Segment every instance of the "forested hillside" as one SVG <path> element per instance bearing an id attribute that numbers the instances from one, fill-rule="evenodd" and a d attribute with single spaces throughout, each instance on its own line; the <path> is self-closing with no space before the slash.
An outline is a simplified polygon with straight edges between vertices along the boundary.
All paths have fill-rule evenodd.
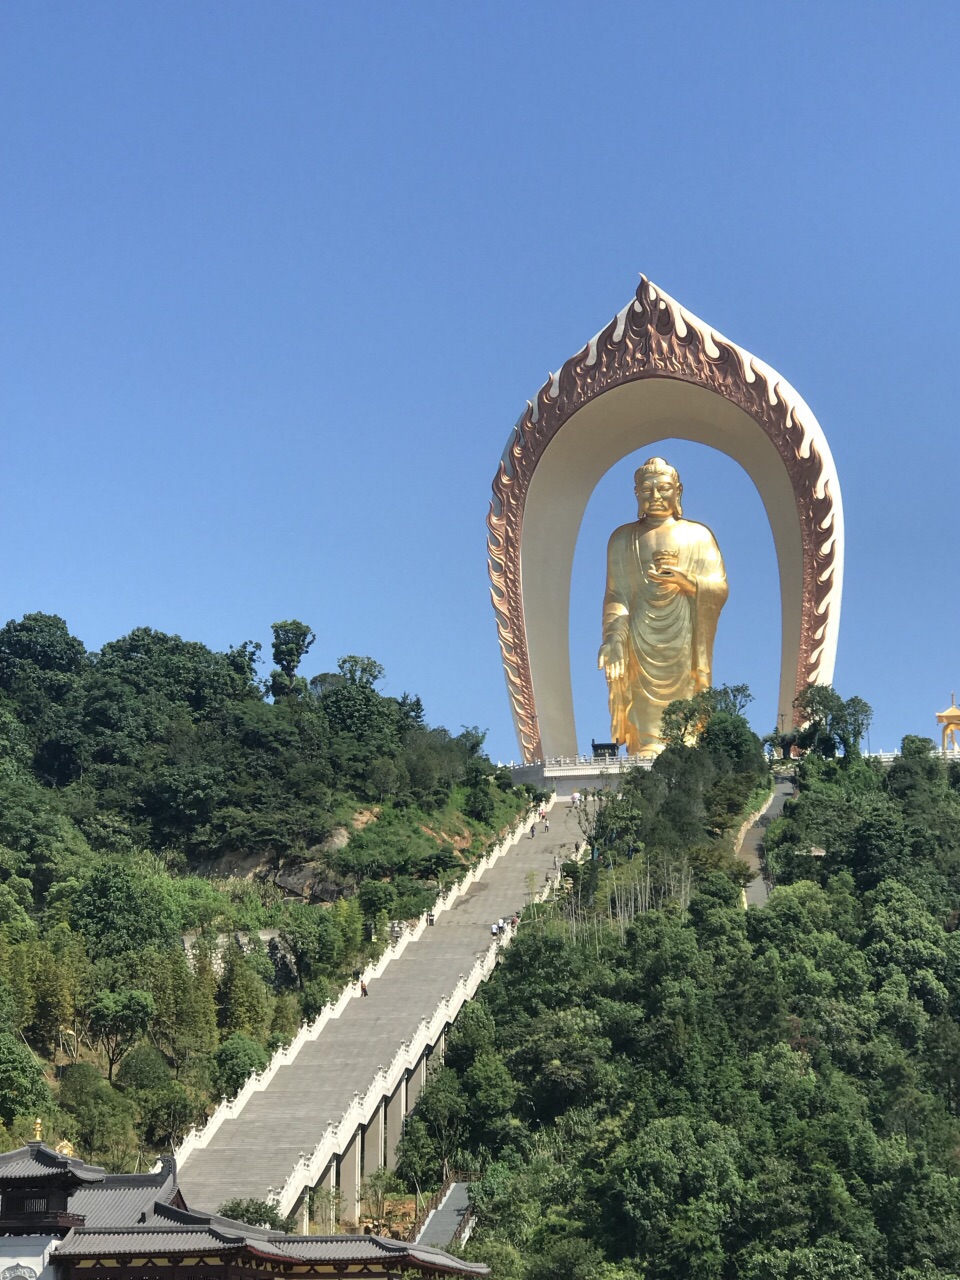
<path id="1" fill-rule="evenodd" d="M 814 747 L 797 769 L 799 794 L 767 832 L 767 857 L 778 882 L 766 907 L 743 910 L 736 869 L 713 837 L 709 800 L 730 765 L 731 720 L 722 739 L 706 725 L 697 748 L 674 747 L 597 814 L 594 861 L 568 869 L 574 883 L 565 903 L 528 914 L 503 964 L 450 1036 L 446 1066 L 434 1076 L 409 1127 L 401 1170 L 411 1186 L 438 1179 L 445 1165 L 479 1171 L 472 1193 L 480 1224 L 465 1249 L 492 1264 L 496 1280 L 940 1280 L 960 1274 L 960 862 L 960 770 L 933 756 L 929 739 L 906 739 L 901 760 L 887 772 L 859 758 L 855 733 L 844 746 L 827 715 L 806 736 Z"/>
<path id="2" fill-rule="evenodd" d="M 33 613 L 0 629 L 0 1149 L 30 1136 L 35 1115 L 45 1116 L 47 1138 L 68 1137 L 85 1156 L 121 1170 L 176 1141 L 219 1097 L 228 1096 L 330 998 L 331 992 L 389 940 L 389 922 L 418 916 L 522 812 L 528 799 L 485 759 L 482 732 L 430 728 L 417 696 L 387 697 L 376 690 L 383 671 L 371 658 L 346 656 L 335 671 L 306 680 L 299 671 L 315 637 L 302 622 L 275 623 L 272 671 L 258 679 L 258 646 L 244 643 L 224 654 L 143 627 L 91 654 L 58 617 Z"/>

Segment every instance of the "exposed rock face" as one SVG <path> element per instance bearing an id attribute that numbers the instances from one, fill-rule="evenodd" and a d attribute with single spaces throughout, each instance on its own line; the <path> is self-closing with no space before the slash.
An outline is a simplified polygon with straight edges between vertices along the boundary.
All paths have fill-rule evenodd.
<path id="1" fill-rule="evenodd" d="M 270 877 L 275 884 L 287 893 L 312 902 L 334 902 L 351 890 L 352 882 L 337 874 L 322 860 L 309 860 L 302 862 L 289 862 Z"/>
<path id="2" fill-rule="evenodd" d="M 316 866 L 309 863 L 303 863 L 298 865 L 292 864 L 285 866 L 274 874 L 273 879 L 274 883 L 287 892 L 296 896 L 309 897 L 312 884 L 318 870 Z"/>
<path id="3" fill-rule="evenodd" d="M 318 847 L 319 851 L 324 854 L 334 853 L 344 848 L 349 841 L 351 832 L 345 827 L 340 826 L 334 828 L 331 832 L 321 843 Z"/>

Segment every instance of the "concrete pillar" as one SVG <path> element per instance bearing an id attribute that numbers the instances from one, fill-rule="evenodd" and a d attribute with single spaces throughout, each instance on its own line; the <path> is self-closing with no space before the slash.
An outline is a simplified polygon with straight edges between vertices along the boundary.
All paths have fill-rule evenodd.
<path id="1" fill-rule="evenodd" d="M 359 1221 L 360 1193 L 361 1129 L 357 1127 L 339 1161 L 340 1214 L 342 1222 L 346 1221 L 356 1225 Z"/>
<path id="2" fill-rule="evenodd" d="M 364 1129 L 362 1147 L 362 1167 L 363 1177 L 366 1178 L 384 1166 L 384 1143 L 385 1111 L 384 1100 L 381 1098 L 373 1115 Z"/>
<path id="3" fill-rule="evenodd" d="M 407 1115 L 413 1110 L 426 1082 L 427 1053 L 425 1052 L 409 1073 L 407 1083 Z"/>
<path id="4" fill-rule="evenodd" d="M 441 1031 L 436 1043 L 431 1051 L 431 1058 L 436 1057 L 438 1062 L 442 1064 L 445 1058 L 446 1028 Z"/>
<path id="5" fill-rule="evenodd" d="M 396 1169 L 397 1149 L 403 1130 L 403 1126 L 407 1110 L 407 1081 L 404 1076 L 400 1081 L 393 1093 L 385 1102 L 386 1156 L 386 1167 L 390 1170 Z"/>
<path id="6" fill-rule="evenodd" d="M 310 1221 L 309 1214 L 310 1191 L 309 1187 L 305 1187 L 291 1213 L 296 1225 L 296 1233 L 302 1235 L 308 1234 Z"/>
<path id="7" fill-rule="evenodd" d="M 336 1228 L 337 1159 L 332 1158 L 317 1185 L 316 1210 L 316 1223 L 322 1235 L 335 1234 Z"/>

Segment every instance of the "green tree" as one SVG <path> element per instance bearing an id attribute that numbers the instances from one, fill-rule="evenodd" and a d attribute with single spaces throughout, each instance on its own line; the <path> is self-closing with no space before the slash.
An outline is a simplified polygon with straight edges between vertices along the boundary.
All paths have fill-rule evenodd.
<path id="1" fill-rule="evenodd" d="M 440 1183 L 443 1178 L 443 1159 L 426 1123 L 417 1113 L 407 1119 L 397 1150 L 397 1174 L 409 1185 L 415 1188 L 418 1194 Z"/>
<path id="2" fill-rule="evenodd" d="M 48 943 L 40 943 L 34 949 L 33 985 L 34 991 L 34 1007 L 31 1029 L 38 1042 L 51 1052 L 55 1050 L 65 1029 L 72 1029 L 75 1020 L 79 981 L 82 975 L 83 961 L 76 946 L 65 945 L 59 956 Z"/>
<path id="3" fill-rule="evenodd" d="M 448 1068 L 441 1067 L 432 1072 L 418 1102 L 416 1115 L 426 1128 L 441 1163 L 443 1176 L 447 1176 L 454 1154 L 460 1146 L 465 1134 L 465 1123 L 467 1116 L 467 1100 L 456 1074 Z"/>
<path id="4" fill-rule="evenodd" d="M 271 1024 L 269 1045 L 272 1047 L 278 1044 L 288 1044 L 294 1037 L 299 1029 L 301 1020 L 301 1006 L 294 993 L 283 993 L 275 998 Z"/>
<path id="5" fill-rule="evenodd" d="M 462 1076 L 462 1086 L 467 1098 L 466 1118 L 469 1124 L 473 1117 L 482 1117 L 480 1131 L 490 1136 L 499 1146 L 500 1126 L 506 1124 L 516 1101 L 519 1090 L 503 1058 L 497 1053 L 487 1050 L 480 1053 Z"/>
<path id="6" fill-rule="evenodd" d="M 125 1053 L 143 1034 L 156 1011 L 156 1007 L 152 996 L 146 991 L 126 988 L 115 991 L 101 990 L 91 1005 L 89 1017 L 91 1030 L 102 1047 L 107 1059 L 108 1068 L 107 1079 L 112 1082 L 115 1067 Z"/>
<path id="7" fill-rule="evenodd" d="M 320 977 L 311 980 L 305 983 L 301 995 L 301 1001 L 304 1018 L 308 1022 L 314 1020 L 331 1000 L 331 990 L 330 985 L 326 978 Z"/>
<path id="8" fill-rule="evenodd" d="M 223 1041 L 215 1055 L 217 1086 L 220 1096 L 224 1098 L 234 1097 L 251 1074 L 262 1071 L 268 1064 L 269 1056 L 264 1048 L 258 1042 L 243 1034 L 236 1032 Z"/>
<path id="9" fill-rule="evenodd" d="M 340 934 L 341 944 L 339 954 L 347 956 L 356 955 L 360 950 L 363 939 L 363 917 L 359 901 L 354 898 L 340 898 L 335 905 L 333 912 L 334 921 Z"/>
<path id="10" fill-rule="evenodd" d="M 133 1124 L 135 1108 L 132 1102 L 122 1096 L 106 1082 L 91 1063 L 80 1062 L 66 1067 L 61 1078 L 59 1101 L 75 1122 L 78 1145 L 88 1159 L 104 1160 L 114 1170 L 123 1170 L 137 1149 Z"/>
<path id="11" fill-rule="evenodd" d="M 157 956 L 150 987 L 156 1006 L 156 1013 L 152 1023 L 152 1033 L 172 1061 L 178 1072 L 192 1055 L 213 1052 L 217 1043 L 216 1010 L 214 999 L 215 984 L 207 955 L 194 974 L 181 947 L 174 946 Z"/>
<path id="12" fill-rule="evenodd" d="M 473 1000 L 463 1006 L 448 1037 L 444 1063 L 462 1075 L 467 1071 L 481 1054 L 488 1053 L 495 1047 L 496 1025 L 488 1008 L 480 1000 Z"/>
<path id="13" fill-rule="evenodd" d="M 743 720 L 742 713 L 754 697 L 745 683 L 740 685 L 712 687 L 700 691 L 690 698 L 673 701 L 665 707 L 661 720 L 661 729 L 664 739 L 669 746 L 695 745 L 712 716 L 719 715 Z"/>
<path id="14" fill-rule="evenodd" d="M 364 918 L 368 920 L 374 920 L 383 913 L 391 917 L 396 910 L 397 894 L 392 883 L 368 879 L 362 882 L 359 888 L 358 898 Z"/>
<path id="15" fill-rule="evenodd" d="M 143 1042 L 130 1050 L 120 1063 L 116 1075 L 116 1085 L 126 1091 L 132 1090 L 142 1092 L 163 1088 L 170 1082 L 170 1072 L 162 1054 L 151 1044 Z"/>
<path id="16" fill-rule="evenodd" d="M 177 932 L 176 906 L 168 881 L 145 875 L 118 862 L 110 861 L 98 866 L 75 896 L 71 914 L 72 927 L 86 937 L 95 955 L 116 956 L 174 944 Z"/>
<path id="17" fill-rule="evenodd" d="M 384 670 L 382 665 L 371 658 L 357 655 L 347 655 L 338 661 L 338 671 L 347 683 L 360 687 L 371 689 L 384 678 Z"/>
<path id="18" fill-rule="evenodd" d="M 741 715 L 725 711 L 716 711 L 708 719 L 700 737 L 700 745 L 709 751 L 720 767 L 732 768 L 737 773 L 747 772 L 756 775 L 765 772 L 766 767 L 760 740 Z"/>
<path id="19" fill-rule="evenodd" d="M 371 1172 L 362 1180 L 360 1189 L 361 1201 L 375 1234 L 383 1236 L 391 1232 L 395 1221 L 395 1215 L 391 1210 L 390 1194 L 402 1190 L 402 1184 L 394 1171 L 381 1167 Z"/>
<path id="20" fill-rule="evenodd" d="M 64 620 L 54 615 L 31 613 L 18 622 L 11 619 L 0 631 L 0 690 L 5 691 L 16 708 L 34 752 L 34 765 L 43 780 L 54 785 L 64 785 L 74 778 L 78 765 L 78 695 L 88 659 L 83 644 L 71 635 Z"/>
<path id="21" fill-rule="evenodd" d="M 176 1080 L 167 1080 L 164 1084 L 138 1094 L 139 1115 L 138 1128 L 147 1144 L 155 1149 L 168 1149 L 177 1145 L 193 1125 L 200 1123 L 206 1118 L 204 1108 L 183 1084 Z"/>
<path id="22" fill-rule="evenodd" d="M 9 1126 L 17 1115 L 32 1115 L 48 1110 L 51 1105 L 51 1096 L 39 1063 L 26 1045 L 21 1042 L 9 1031 L 0 1031 L 0 1121 Z"/>
<path id="23" fill-rule="evenodd" d="M 221 1215 L 232 1220 L 254 1226 L 267 1228 L 279 1232 L 290 1233 L 295 1230 L 295 1220 L 291 1217 L 283 1217 L 273 1205 L 266 1201 L 255 1199 L 233 1199 L 222 1204 L 216 1212 Z"/>
<path id="24" fill-rule="evenodd" d="M 25 941 L 35 933 L 34 925 L 15 892 L 8 884 L 0 883 L 0 926 L 10 940 Z"/>
<path id="25" fill-rule="evenodd" d="M 578 1236 L 568 1236 L 550 1241 L 542 1253 L 532 1258 L 528 1274 L 529 1280 L 593 1280 L 603 1274 L 603 1254 L 594 1244 Z"/>
<path id="26" fill-rule="evenodd" d="M 282 940 L 289 948 L 293 956 L 300 988 L 307 982 L 332 970 L 341 951 L 341 933 L 336 924 L 327 912 L 318 907 L 301 903 L 295 903 L 288 907 L 281 935 Z"/>
<path id="27" fill-rule="evenodd" d="M 846 759 L 859 758 L 861 741 L 868 731 L 872 718 L 872 709 L 861 697 L 855 696 L 845 701 L 830 685 L 808 685 L 796 697 L 793 704 L 805 724 L 798 737 L 799 745 L 829 758 L 841 752 Z"/>
<path id="28" fill-rule="evenodd" d="M 609 1215 L 608 1224 L 617 1252 L 642 1260 L 664 1259 L 671 1276 L 719 1276 L 724 1261 L 724 1228 L 735 1219 L 742 1188 L 739 1142 L 735 1134 L 711 1122 L 692 1123 L 683 1117 L 653 1120 L 636 1140 L 619 1148 L 602 1177 L 601 1202 Z"/>
<path id="29" fill-rule="evenodd" d="M 272 623 L 273 639 L 272 652 L 276 669 L 271 672 L 271 693 L 274 699 L 281 699 L 306 690 L 306 682 L 296 676 L 297 669 L 316 639 L 314 632 L 305 624 L 296 620 Z"/>
<path id="30" fill-rule="evenodd" d="M 485 777 L 481 777 L 468 789 L 464 804 L 464 812 L 476 821 L 485 824 L 490 824 L 493 820 L 495 812 L 495 804 L 490 789 L 489 780 Z"/>
<path id="31" fill-rule="evenodd" d="M 678 747 L 693 744 L 709 714 L 710 708 L 702 694 L 690 699 L 675 700 L 666 706 L 661 717 L 661 733 L 668 746 Z"/>
<path id="32" fill-rule="evenodd" d="M 237 945 L 233 944 L 227 949 L 219 991 L 220 1025 L 226 1037 L 238 1033 L 262 1042 L 266 1041 L 272 1017 L 272 1000 L 266 985 L 249 956 L 244 955 Z"/>

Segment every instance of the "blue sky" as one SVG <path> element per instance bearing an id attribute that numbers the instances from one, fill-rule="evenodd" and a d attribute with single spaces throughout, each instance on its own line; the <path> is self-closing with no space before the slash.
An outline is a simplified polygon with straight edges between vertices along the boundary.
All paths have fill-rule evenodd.
<path id="1" fill-rule="evenodd" d="M 61 614 L 91 649 L 143 623 L 218 647 L 269 636 L 272 620 L 298 616 L 318 632 L 305 674 L 330 669 L 344 652 L 371 653 L 387 668 L 386 691 L 419 691 L 431 722 L 485 726 L 494 759 L 516 753 L 486 585 L 484 521 L 496 462 L 526 398 L 632 296 L 640 271 L 712 325 L 777 368 L 812 406 L 831 444 L 841 479 L 848 531 L 845 593 L 835 685 L 875 706 L 872 748 L 894 748 L 903 732 L 935 733 L 934 715 L 959 683 L 956 525 L 957 445 L 959 8 L 953 3 L 593 3 L 327 3 L 323 0 L 43 3 L 0 6 L 0 259 L 0 370 L 2 618 L 37 609 Z M 780 652 L 775 558 L 758 496 L 736 466 L 715 452 L 679 444 L 662 450 L 683 469 L 686 514 L 716 527 L 733 585 L 716 646 L 715 678 L 752 685 L 757 730 L 773 725 Z M 571 632 L 580 743 L 605 732 L 605 691 L 595 664 L 606 536 L 633 513 L 629 459 L 605 478 L 589 506 L 577 555 Z"/>

